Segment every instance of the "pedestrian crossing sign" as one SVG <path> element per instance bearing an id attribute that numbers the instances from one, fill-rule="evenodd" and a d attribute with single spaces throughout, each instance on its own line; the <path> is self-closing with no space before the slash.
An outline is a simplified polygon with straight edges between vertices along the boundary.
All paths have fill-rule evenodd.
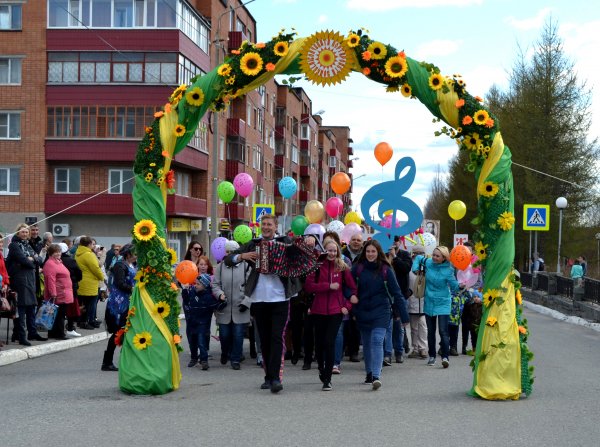
<path id="1" fill-rule="evenodd" d="M 549 231 L 549 219 L 550 221 L 549 211 L 550 205 L 528 204 L 524 204 L 523 211 L 523 230 L 544 231 Z"/>

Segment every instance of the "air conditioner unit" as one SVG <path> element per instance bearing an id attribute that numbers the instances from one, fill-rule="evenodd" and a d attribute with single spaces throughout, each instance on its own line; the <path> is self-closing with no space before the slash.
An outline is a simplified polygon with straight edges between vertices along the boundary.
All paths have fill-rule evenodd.
<path id="1" fill-rule="evenodd" d="M 57 224 L 52 224 L 52 232 L 53 236 L 65 237 L 70 236 L 70 225 L 68 224 L 61 224 L 55 223 Z"/>

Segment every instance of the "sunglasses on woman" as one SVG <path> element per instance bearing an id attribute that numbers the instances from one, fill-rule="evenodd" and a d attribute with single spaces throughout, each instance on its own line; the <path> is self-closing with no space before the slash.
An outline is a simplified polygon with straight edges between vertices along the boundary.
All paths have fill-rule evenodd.
<path id="1" fill-rule="evenodd" d="M 202 249 L 202 247 L 193 247 L 192 250 L 197 251 L 201 251 Z"/>

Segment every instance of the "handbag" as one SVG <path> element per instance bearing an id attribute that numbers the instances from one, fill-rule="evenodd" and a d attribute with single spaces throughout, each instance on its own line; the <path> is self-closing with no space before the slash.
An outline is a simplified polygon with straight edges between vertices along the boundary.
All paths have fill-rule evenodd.
<path id="1" fill-rule="evenodd" d="M 7 289 L 6 292 L 0 290 L 0 317 L 5 318 L 14 318 L 16 314 L 16 303 L 17 301 L 16 292 L 10 289 Z"/>
<path id="2" fill-rule="evenodd" d="M 51 330 L 54 324 L 59 306 L 55 304 L 53 300 L 47 300 L 42 303 L 38 310 L 36 315 L 35 322 L 36 326 L 40 327 L 46 330 Z"/>
<path id="3" fill-rule="evenodd" d="M 414 297 L 419 299 L 424 298 L 425 294 L 426 279 L 425 262 L 422 258 L 419 265 L 419 269 L 416 275 L 415 283 L 413 293 Z"/>

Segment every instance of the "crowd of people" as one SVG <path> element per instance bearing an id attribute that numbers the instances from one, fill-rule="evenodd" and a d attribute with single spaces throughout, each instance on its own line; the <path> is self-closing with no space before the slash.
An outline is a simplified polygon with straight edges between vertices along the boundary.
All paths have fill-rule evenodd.
<path id="1" fill-rule="evenodd" d="M 462 354 L 466 354 L 469 336 L 474 350 L 476 342 L 475 329 L 481 317 L 481 280 L 469 289 L 458 282 L 446 247 L 438 246 L 428 258 L 422 245 L 413 245 L 409 251 L 402 249 L 398 239 L 386 254 L 376 240 L 364 240 L 361 233 L 354 234 L 346 246 L 335 232 L 306 236 L 304 240 L 318 260 L 317 269 L 300 278 L 263 272 L 257 268 L 257 244 L 263 240 L 292 244 L 290 236 L 277 237 L 277 216 L 267 215 L 261 219 L 261 236 L 240 247 L 236 241 L 227 241 L 225 258 L 213 267 L 201 243 L 193 239 L 183 257 L 197 265 L 199 274 L 194 285 L 180 285 L 190 357 L 187 366 L 209 371 L 211 327 L 215 319 L 221 348 L 220 363 L 239 371 L 244 360 L 243 344 L 246 336 L 250 339 L 250 354 L 265 371 L 261 388 L 278 394 L 283 388 L 284 363 L 287 358 L 295 365 L 302 359 L 302 370 L 311 370 L 315 364 L 324 391 L 331 391 L 334 376 L 342 373 L 342 358 L 352 362 L 364 362 L 365 382 L 375 390 L 381 387 L 384 367 L 410 359 L 426 360 L 433 367 L 439 354 L 443 368 L 448 368 L 450 356 L 458 355 L 457 340 L 461 320 L 463 334 Z M 52 300 L 58 307 L 54 325 L 48 332 L 48 337 L 59 340 L 81 336 L 82 332 L 100 327 L 101 321 L 96 317 L 98 301 L 108 297 L 104 319 L 110 335 L 100 369 L 106 371 L 118 371 L 113 361 L 116 335 L 125 323 L 136 276 L 136 257 L 133 245 L 113 245 L 108 251 L 88 235 L 54 244 L 50 232 L 40 237 L 38 227 L 21 224 L 10 242 L 7 259 L 0 258 L 0 272 L 4 288 L 9 286 L 17 292 L 18 300 L 12 340 L 26 346 L 33 340 L 47 340 L 35 326 L 35 311 L 43 300 Z M 418 298 L 414 292 L 419 275 L 425 276 L 425 292 Z M 439 350 L 436 342 L 436 330 L 441 340 Z"/>

